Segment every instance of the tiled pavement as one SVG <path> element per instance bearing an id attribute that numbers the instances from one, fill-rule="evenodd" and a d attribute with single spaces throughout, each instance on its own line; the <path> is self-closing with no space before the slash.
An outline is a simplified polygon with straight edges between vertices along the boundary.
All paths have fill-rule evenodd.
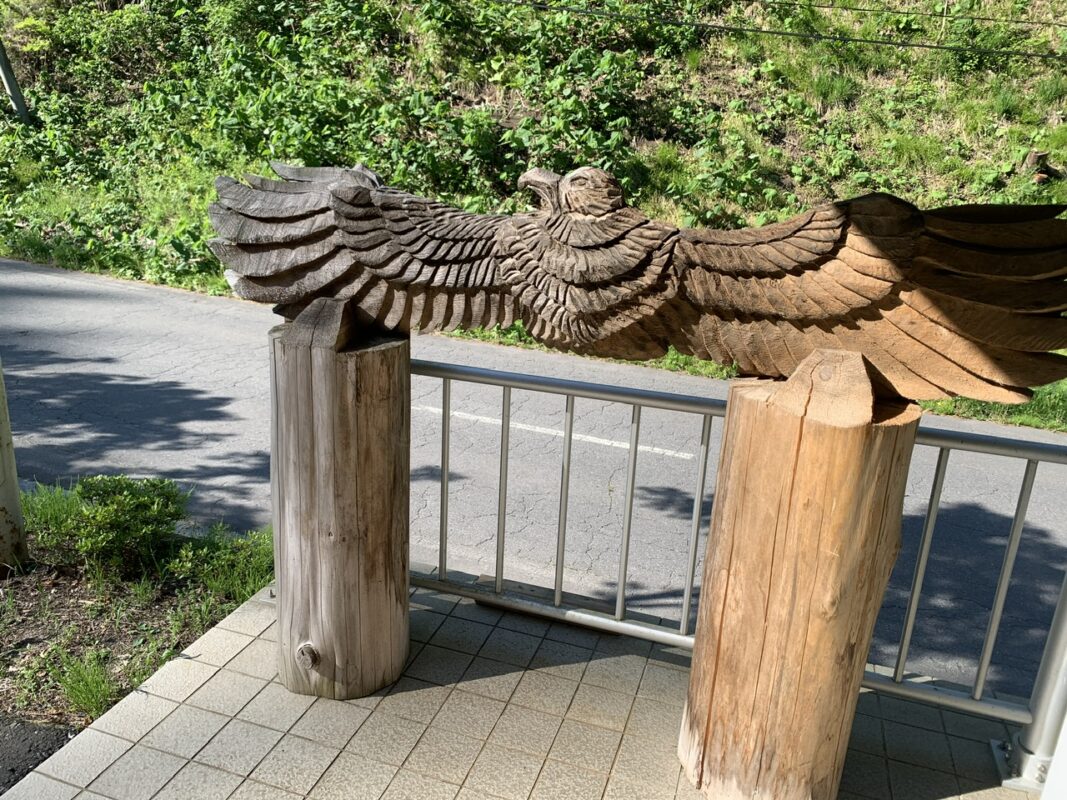
<path id="1" fill-rule="evenodd" d="M 688 675 L 688 655 L 669 648 L 497 611 L 457 598 L 418 590 L 412 595 L 412 653 L 406 672 L 396 684 L 372 697 L 345 702 L 292 695 L 274 681 L 274 608 L 266 589 L 167 665 L 5 795 L 5 800 L 95 798 L 118 800 L 282 800 L 305 797 L 320 800 L 594 800 L 666 800 L 699 798 L 680 771 L 675 746 Z M 861 696 L 842 785 L 840 800 L 1025 800 L 1028 795 L 999 788 L 988 740 L 1008 734 L 999 723 L 866 693 Z"/>

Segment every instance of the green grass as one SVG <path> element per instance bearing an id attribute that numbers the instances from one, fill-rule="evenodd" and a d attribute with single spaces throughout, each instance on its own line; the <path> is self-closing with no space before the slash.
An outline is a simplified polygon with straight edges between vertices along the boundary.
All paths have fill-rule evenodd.
<path id="1" fill-rule="evenodd" d="M 1067 432 L 1067 380 L 1035 389 L 1034 397 L 1027 403 L 1016 405 L 982 402 L 965 398 L 937 401 L 922 404 L 925 409 L 937 414 L 948 414 L 962 417 L 1063 432 Z"/>
<path id="2" fill-rule="evenodd" d="M 104 650 L 90 650 L 78 656 L 73 656 L 62 652 L 58 654 L 57 662 L 52 667 L 53 677 L 73 709 L 95 719 L 102 715 L 115 701 L 119 695 L 119 688 L 111 672 L 109 654 Z"/>
<path id="3" fill-rule="evenodd" d="M 220 524 L 192 539 L 177 535 L 174 525 L 184 517 L 185 496 L 171 480 L 98 476 L 85 478 L 68 487 L 39 485 L 22 495 L 31 559 L 28 574 L 15 578 L 31 601 L 18 602 L 13 589 L 0 593 L 0 644 L 17 633 L 20 621 L 31 618 L 46 646 L 23 658 L 18 667 L 5 663 L 4 646 L 0 646 L 0 668 L 13 676 L 17 707 L 32 708 L 44 695 L 61 697 L 67 711 L 91 720 L 273 578 L 272 534 L 268 528 L 239 536 Z M 63 596 L 48 588 L 57 581 L 67 581 Z M 112 651 L 120 645 L 121 657 Z"/>

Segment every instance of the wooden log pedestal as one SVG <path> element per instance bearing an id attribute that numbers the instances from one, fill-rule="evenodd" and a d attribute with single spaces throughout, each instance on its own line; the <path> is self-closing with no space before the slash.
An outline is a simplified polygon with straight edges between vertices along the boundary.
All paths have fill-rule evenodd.
<path id="1" fill-rule="evenodd" d="M 731 387 L 696 629 L 693 663 L 677 752 L 689 779 L 708 799 L 763 798 L 770 800 L 835 800 L 873 627 L 899 546 L 903 497 L 920 411 L 912 404 L 876 402 L 862 355 L 840 351 L 817 351 L 801 363 L 789 381 L 739 380 Z"/>
<path id="2" fill-rule="evenodd" d="M 271 484 L 277 590 L 279 679 L 292 692 L 338 699 L 366 696 L 399 678 L 408 653 L 410 366 L 410 341 L 354 332 L 350 308 L 341 300 L 317 299 L 291 323 L 271 330 L 272 430 Z"/>
<path id="3" fill-rule="evenodd" d="M 6 579 L 16 572 L 21 564 L 28 560 L 26 537 L 15 458 L 13 437 L 7 403 L 2 366 L 0 362 L 0 579 Z"/>

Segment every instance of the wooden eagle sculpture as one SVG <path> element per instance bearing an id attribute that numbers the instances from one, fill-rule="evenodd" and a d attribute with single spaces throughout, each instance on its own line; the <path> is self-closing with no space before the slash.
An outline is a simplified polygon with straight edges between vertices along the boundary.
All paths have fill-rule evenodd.
<path id="1" fill-rule="evenodd" d="M 910 399 L 936 399 L 959 395 L 1009 403 L 1027 400 L 1030 388 L 1067 377 L 1067 357 L 1050 352 L 1067 348 L 1067 220 L 1056 219 L 1067 206 L 971 205 L 925 211 L 891 195 L 877 194 L 825 204 L 785 222 L 733 231 L 684 229 L 650 219 L 625 203 L 620 183 L 606 171 L 586 166 L 563 177 L 542 169 L 527 171 L 518 182 L 541 197 L 538 211 L 514 215 L 475 215 L 386 186 L 367 168 L 300 168 L 273 164 L 282 181 L 248 176 L 246 184 L 222 176 L 209 214 L 220 237 L 210 242 L 237 296 L 278 305 L 275 311 L 290 319 L 319 296 L 350 300 L 362 324 L 407 334 L 522 322 L 536 340 L 555 349 L 623 359 L 647 359 L 663 355 L 671 344 L 682 353 L 737 366 L 743 375 L 786 377 L 816 348 L 852 350 L 866 357 L 880 392 Z"/>

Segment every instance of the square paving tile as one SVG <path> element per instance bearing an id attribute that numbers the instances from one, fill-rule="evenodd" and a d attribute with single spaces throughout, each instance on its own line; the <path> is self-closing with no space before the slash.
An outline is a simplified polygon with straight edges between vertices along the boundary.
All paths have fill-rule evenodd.
<path id="1" fill-rule="evenodd" d="M 409 624 L 410 638 L 415 641 L 422 642 L 428 642 L 447 617 L 436 612 L 425 609 L 413 609 L 410 611 Z"/>
<path id="2" fill-rule="evenodd" d="M 155 800 L 226 800 L 242 781 L 241 777 L 200 763 L 190 762 L 180 769 L 177 773 L 154 798 Z"/>
<path id="3" fill-rule="evenodd" d="M 473 659 L 473 655 L 439 647 L 429 644 L 420 651 L 405 671 L 405 675 L 409 677 L 440 685 L 452 685 L 460 679 Z"/>
<path id="4" fill-rule="evenodd" d="M 489 697 L 505 702 L 510 699 L 522 676 L 522 670 L 513 665 L 480 657 L 473 660 L 456 687 L 464 691 Z"/>
<path id="5" fill-rule="evenodd" d="M 219 627 L 215 627 L 208 631 L 191 645 L 183 651 L 183 655 L 202 663 L 219 667 L 225 664 L 253 641 L 253 636 L 232 631 Z"/>
<path id="6" fill-rule="evenodd" d="M 572 764 L 594 772 L 610 772 L 623 734 L 619 732 L 571 720 L 564 720 L 552 745 L 549 754 L 550 758 Z"/>
<path id="7" fill-rule="evenodd" d="M 464 735 L 485 740 L 489 735 L 505 707 L 504 703 L 491 698 L 456 690 L 451 694 L 434 719 L 432 725 Z"/>
<path id="8" fill-rule="evenodd" d="M 562 642 L 592 650 L 598 639 L 598 634 L 588 629 L 564 623 L 555 622 L 551 624 L 545 634 L 546 639 Z"/>
<path id="9" fill-rule="evenodd" d="M 477 653 L 493 630 L 492 626 L 474 621 L 450 616 L 443 621 L 430 640 L 430 644 L 470 654 Z"/>
<path id="10" fill-rule="evenodd" d="M 275 604 L 270 604 L 257 601 L 249 601 L 238 608 L 219 623 L 217 627 L 251 636 L 258 636 L 274 623 L 277 617 L 277 610 Z"/>
<path id="11" fill-rule="evenodd" d="M 874 800 L 892 800 L 889 784 L 887 761 L 881 757 L 857 751 L 847 751 L 840 787 L 841 792 L 860 793 Z"/>
<path id="12" fill-rule="evenodd" d="M 527 666 L 543 639 L 531 635 L 498 627 L 494 629 L 478 653 L 479 656 L 522 666 Z"/>
<path id="13" fill-rule="evenodd" d="M 383 800 L 454 800 L 459 789 L 456 785 L 443 782 L 418 773 L 406 770 L 400 770 L 395 776 L 383 796 Z"/>
<path id="14" fill-rule="evenodd" d="M 72 800 L 79 792 L 78 788 L 64 783 L 36 772 L 32 772 L 2 795 L 7 800 Z"/>
<path id="15" fill-rule="evenodd" d="M 378 800 L 384 792 L 397 771 L 397 767 L 375 761 L 353 753 L 342 752 L 322 776 L 309 795 L 309 800 Z"/>
<path id="16" fill-rule="evenodd" d="M 941 712 L 945 731 L 954 736 L 970 739 L 986 743 L 993 739 L 1004 740 L 1008 738 L 1006 726 L 999 721 L 945 710 Z"/>
<path id="17" fill-rule="evenodd" d="M 265 685 L 263 689 L 237 713 L 237 718 L 283 732 L 288 731 L 315 701 L 315 697 L 291 693 L 281 684 L 272 682 Z"/>
<path id="18" fill-rule="evenodd" d="M 379 709 L 373 712 L 352 738 L 346 747 L 346 751 L 377 761 L 399 767 L 407 758 L 427 727 L 425 723 L 391 715 Z"/>
<path id="19" fill-rule="evenodd" d="M 649 697 L 680 707 L 685 703 L 689 681 L 689 672 L 648 659 L 637 693 L 642 696 Z"/>
<path id="20" fill-rule="evenodd" d="M 568 763 L 548 760 L 542 769 L 531 795 L 531 800 L 600 800 L 608 777 L 606 773 L 597 773 L 588 771 Z"/>
<path id="21" fill-rule="evenodd" d="M 192 758 L 228 721 L 228 717 L 191 706 L 182 705 L 150 731 L 141 742 L 147 746 L 186 758 Z"/>
<path id="22" fill-rule="evenodd" d="M 421 738 L 403 765 L 405 770 L 417 772 L 445 782 L 461 785 L 484 745 L 482 740 L 458 734 L 450 730 L 431 726 Z"/>
<path id="23" fill-rule="evenodd" d="M 645 670 L 646 658 L 635 654 L 621 654 L 615 655 L 597 652 L 588 663 L 581 682 L 630 694 L 636 694 Z"/>
<path id="24" fill-rule="evenodd" d="M 196 756 L 194 760 L 246 777 L 253 770 L 274 746 L 281 737 L 283 733 L 235 719 L 227 723 Z"/>
<path id="25" fill-rule="evenodd" d="M 886 720 L 883 724 L 887 755 L 890 759 L 935 769 L 940 767 L 951 769 L 952 759 L 947 738 L 942 732 L 908 726 Z"/>
<path id="26" fill-rule="evenodd" d="M 91 728 L 135 742 L 139 740 L 178 706 L 177 702 L 141 691 L 134 691 L 114 706 L 92 724 Z"/>
<path id="27" fill-rule="evenodd" d="M 144 682 L 140 688 L 146 692 L 178 702 L 183 702 L 217 672 L 219 668 L 186 658 L 179 657 L 169 662 Z"/>
<path id="28" fill-rule="evenodd" d="M 339 750 L 343 748 L 371 713 L 366 709 L 341 701 L 318 697 L 289 732 Z"/>
<path id="29" fill-rule="evenodd" d="M 254 780 L 284 789 L 302 795 L 310 791 L 339 753 L 338 749 L 327 747 L 291 734 L 286 734 L 256 767 L 249 777 Z"/>
<path id="30" fill-rule="evenodd" d="M 911 764 L 906 764 L 890 760 L 888 764 L 891 789 L 894 800 L 944 800 L 944 798 L 955 798 L 959 792 L 959 784 L 954 775 Z"/>
<path id="31" fill-rule="evenodd" d="M 81 787 L 86 787 L 99 775 L 127 751 L 133 745 L 128 741 L 90 728 L 81 733 L 37 767 L 37 771 L 47 776 Z"/>
<path id="32" fill-rule="evenodd" d="M 230 716 L 234 716 L 267 685 L 267 681 L 223 669 L 217 672 L 186 700 L 190 705 Z"/>
<path id="33" fill-rule="evenodd" d="M 848 748 L 878 755 L 883 755 L 886 751 L 882 728 L 882 721 L 878 718 L 869 716 L 865 714 L 856 714 L 853 723 Z"/>
<path id="34" fill-rule="evenodd" d="M 275 643 L 261 639 L 255 639 L 224 665 L 226 669 L 268 681 L 274 678 L 277 673 L 277 647 Z"/>
<path id="35" fill-rule="evenodd" d="M 579 685 L 575 681 L 531 670 L 523 674 L 511 698 L 511 703 L 561 716 L 566 714 Z"/>
<path id="36" fill-rule="evenodd" d="M 302 795 L 250 780 L 245 780 L 228 800 L 301 800 Z"/>
<path id="37" fill-rule="evenodd" d="M 522 752 L 487 744 L 483 749 L 471 770 L 465 786 L 508 800 L 526 800 L 533 788 L 543 763 L 541 758 Z"/>
<path id="38" fill-rule="evenodd" d="M 676 741 L 659 739 L 653 740 L 624 734 L 611 773 L 626 776 L 638 781 L 658 785 L 669 786 L 672 791 L 676 788 L 678 771 L 680 766 L 676 751 Z"/>
<path id="39" fill-rule="evenodd" d="M 581 681 L 593 653 L 591 649 L 576 644 L 545 639 L 540 644 L 529 664 L 530 668 L 574 681 Z"/>
<path id="40" fill-rule="evenodd" d="M 550 627 L 550 623 L 542 619 L 524 614 L 520 614 L 512 612 L 506 612 L 497 623 L 498 627 L 531 635 L 539 638 L 544 637 Z"/>
<path id="41" fill-rule="evenodd" d="M 451 687 L 437 685 L 416 679 L 404 677 L 397 682 L 385 697 L 379 701 L 377 709 L 395 715 L 428 723 L 438 712 L 452 691 Z"/>
<path id="42" fill-rule="evenodd" d="M 504 710 L 487 741 L 491 744 L 537 755 L 543 758 L 547 756 L 562 722 L 562 718 L 539 711 L 509 704 Z"/>
<path id="43" fill-rule="evenodd" d="M 634 698 L 629 695 L 586 684 L 580 684 L 566 714 L 567 718 L 620 731 L 624 730 Z"/>
<path id="44" fill-rule="evenodd" d="M 140 745 L 136 745 L 125 753 L 89 785 L 90 790 L 118 800 L 149 800 L 187 763 L 184 759 Z"/>
<path id="45" fill-rule="evenodd" d="M 490 625 L 495 625 L 503 615 L 502 611 L 480 604 L 470 598 L 462 598 L 454 607 L 451 612 L 452 616 L 475 621 Z"/>
<path id="46" fill-rule="evenodd" d="M 878 703 L 881 718 L 888 721 L 895 721 L 914 727 L 919 727 L 937 731 L 943 731 L 941 712 L 937 708 L 925 704 L 908 701 L 886 696 L 878 697 Z"/>

